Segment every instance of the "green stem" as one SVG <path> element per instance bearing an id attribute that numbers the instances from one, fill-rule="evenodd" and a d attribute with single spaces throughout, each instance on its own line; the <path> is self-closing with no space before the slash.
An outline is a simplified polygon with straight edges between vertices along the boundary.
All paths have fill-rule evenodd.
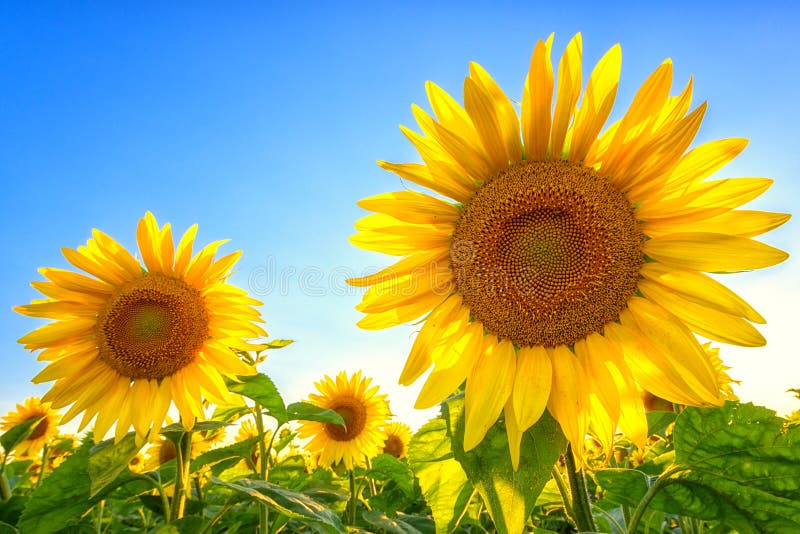
<path id="1" fill-rule="evenodd" d="M 271 441 L 270 444 L 270 450 L 268 451 L 265 444 L 265 430 L 263 416 L 263 408 L 260 403 L 256 403 L 254 407 L 254 415 L 258 436 L 259 464 L 259 473 L 262 480 L 267 481 L 269 468 L 269 452 L 271 452 Z M 269 509 L 266 503 L 261 502 L 259 509 L 259 532 L 262 534 L 268 534 L 269 530 Z"/>
<path id="2" fill-rule="evenodd" d="M 687 466 L 675 466 L 663 473 L 649 489 L 637 506 L 629 523 L 627 533 L 635 534 L 637 528 L 648 505 L 660 490 L 669 485 L 676 482 L 677 480 L 669 477 L 679 472 L 689 469 Z"/>
<path id="3" fill-rule="evenodd" d="M 460 524 L 463 519 L 467 513 L 472 500 L 477 493 L 477 489 L 473 489 L 472 493 L 468 499 L 467 499 L 463 509 L 454 522 L 452 530 L 453 532 L 457 531 Z"/>
<path id="4" fill-rule="evenodd" d="M 374 481 L 371 476 L 366 476 L 370 490 L 370 496 L 374 496 L 377 495 L 377 490 L 376 485 Z M 367 472 L 371 471 L 371 463 L 368 457 L 364 456 Z"/>
<path id="5" fill-rule="evenodd" d="M 596 528 L 592 517 L 590 500 L 587 489 L 585 475 L 582 469 L 578 470 L 576 466 L 575 460 L 571 445 L 568 445 L 567 450 L 564 455 L 567 473 L 570 483 L 570 487 L 572 498 L 572 504 L 576 525 L 579 531 L 586 532 L 595 532 Z"/>
<path id="6" fill-rule="evenodd" d="M 171 519 L 176 520 L 182 518 L 184 514 L 190 467 L 192 438 L 192 432 L 184 432 L 181 437 L 176 447 L 176 475 L 172 507 L 171 512 Z"/>
<path id="7" fill-rule="evenodd" d="M 226 503 L 222 509 L 215 515 L 203 529 L 199 534 L 205 534 L 211 531 L 213 527 L 222 517 L 226 513 L 233 507 L 234 504 Z"/>
<path id="8" fill-rule="evenodd" d="M 160 496 L 162 505 L 165 524 L 170 524 L 170 503 L 160 479 L 160 475 L 157 471 L 158 480 L 146 475 L 142 474 L 137 475 L 137 478 L 148 482 L 154 486 Z"/>
<path id="9" fill-rule="evenodd" d="M 9 500 L 12 495 L 8 480 L 5 474 L 5 469 L 8 457 L 5 453 L 0 464 L 0 502 L 4 502 Z"/>
<path id="10" fill-rule="evenodd" d="M 555 464 L 552 469 L 552 475 L 555 481 L 563 502 L 567 516 L 575 522 L 571 500 L 569 494 L 569 489 L 560 472 L 557 466 Z"/>
<path id="11" fill-rule="evenodd" d="M 34 489 L 39 487 L 44 477 L 46 470 L 47 463 L 49 459 L 49 448 L 46 443 L 42 448 L 41 467 L 40 465 L 39 475 L 35 485 L 34 484 Z"/>
<path id="12" fill-rule="evenodd" d="M 357 499 L 356 495 L 355 480 L 354 470 L 350 468 L 349 473 L 349 477 L 350 499 L 348 503 L 348 524 L 354 527 L 356 519 L 356 505 Z"/>
<path id="13" fill-rule="evenodd" d="M 97 511 L 97 516 L 96 521 L 95 530 L 97 534 L 101 534 L 103 531 L 102 526 L 103 514 L 104 512 L 105 500 L 101 500 L 98 504 Z"/>

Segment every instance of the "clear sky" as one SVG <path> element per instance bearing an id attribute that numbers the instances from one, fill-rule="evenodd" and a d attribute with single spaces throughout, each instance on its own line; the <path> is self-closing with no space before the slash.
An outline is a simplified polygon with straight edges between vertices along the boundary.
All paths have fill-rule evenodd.
<path id="1" fill-rule="evenodd" d="M 67 267 L 59 248 L 82 245 L 96 226 L 132 249 L 135 245 L 135 223 L 148 210 L 180 231 L 198 222 L 200 243 L 231 237 L 224 251 L 245 250 L 233 282 L 261 298 L 270 336 L 298 340 L 294 346 L 274 352 L 261 369 L 272 376 L 288 401 L 301 400 L 323 374 L 361 367 L 389 393 L 393 411 L 416 426 L 431 415 L 412 410 L 418 387 L 404 388 L 395 384 L 413 338 L 413 326 L 370 332 L 357 329 L 359 292 L 344 285 L 345 277 L 389 264 L 389 257 L 354 249 L 347 240 L 361 211 L 354 203 L 365 196 L 400 188 L 399 180 L 375 166 L 375 160 L 419 161 L 396 125 L 414 126 L 410 104 L 425 105 L 424 81 L 432 79 L 459 99 L 470 60 L 481 62 L 512 98 L 519 99 L 534 42 L 555 31 L 555 55 L 577 30 L 584 36 L 584 77 L 598 58 L 617 41 L 623 48 L 622 77 L 613 119 L 618 118 L 642 81 L 667 56 L 675 61 L 675 93 L 694 75 L 696 103 L 709 99 L 709 109 L 696 143 L 724 137 L 749 137 L 749 148 L 717 176 L 772 176 L 777 183 L 749 208 L 794 212 L 800 201 L 800 151 L 798 147 L 800 60 L 796 49 L 800 17 L 792 2 L 647 3 L 557 2 L 460 2 L 303 2 L 169 3 L 36 2 L 3 3 L 0 11 L 0 222 L 3 228 L 0 279 L 0 415 L 27 396 L 47 391 L 29 380 L 43 365 L 15 342 L 37 323 L 10 310 L 38 295 L 28 284 L 41 266 Z M 785 412 L 800 406 L 785 390 L 800 385 L 800 350 L 795 340 L 800 289 L 797 261 L 800 233 L 795 219 L 764 240 L 795 255 L 785 264 L 762 272 L 724 276 L 724 281 L 755 305 L 770 323 L 762 329 L 770 344 L 761 349 L 721 349 L 735 376 L 743 380 L 740 396 Z"/>

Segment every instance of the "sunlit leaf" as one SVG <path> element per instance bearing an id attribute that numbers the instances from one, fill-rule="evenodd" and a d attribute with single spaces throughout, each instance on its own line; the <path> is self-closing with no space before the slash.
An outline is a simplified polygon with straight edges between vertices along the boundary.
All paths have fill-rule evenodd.
<path id="1" fill-rule="evenodd" d="M 13 449 L 27 438 L 33 431 L 36 425 L 44 416 L 45 415 L 19 423 L 1 435 L 0 436 L 0 443 L 6 453 L 10 453 Z"/>
<path id="2" fill-rule="evenodd" d="M 297 420 L 323 422 L 321 423 L 330 423 L 340 425 L 344 425 L 344 421 L 340 415 L 333 410 L 323 408 L 304 402 L 291 403 L 287 408 L 288 418 L 292 421 Z"/>
<path id="3" fill-rule="evenodd" d="M 372 526 L 391 534 L 424 534 L 423 532 L 405 520 L 405 514 L 400 514 L 395 518 L 390 518 L 382 510 L 369 510 L 362 514 L 363 519 Z"/>
<path id="4" fill-rule="evenodd" d="M 234 483 L 228 482 L 212 477 L 212 482 L 216 484 L 233 490 L 246 496 L 251 499 L 265 504 L 290 518 L 314 523 L 323 528 L 327 532 L 336 533 L 343 532 L 344 528 L 337 514 L 304 494 L 286 489 L 274 484 L 260 480 L 241 479 Z"/>
<path id="5" fill-rule="evenodd" d="M 136 444 L 135 433 L 131 432 L 116 444 L 114 439 L 106 440 L 92 447 L 89 454 L 88 471 L 91 481 L 90 496 L 96 495 L 100 490 L 115 480 L 120 473 L 127 467 L 130 460 L 136 456 L 142 446 Z"/>
<path id="6" fill-rule="evenodd" d="M 287 422 L 287 409 L 283 400 L 277 388 L 271 379 L 266 375 L 259 373 L 260 374 L 238 376 L 236 380 L 226 379 L 226 384 L 231 392 L 237 393 L 259 403 L 269 415 L 273 417 L 281 424 Z"/>
<path id="7" fill-rule="evenodd" d="M 482 497 L 498 531 L 502 533 L 517 533 L 522 531 L 535 505 L 537 497 L 550 477 L 553 466 L 566 447 L 566 441 L 557 422 L 545 411 L 539 421 L 522 436 L 519 469 L 514 471 L 511 461 L 505 427 L 502 422 L 495 423 L 478 446 L 469 452 L 463 451 L 464 421 L 464 406 L 463 395 L 443 402 L 442 414 L 448 422 L 448 432 L 451 437 L 454 456 L 461 464 L 468 477 Z"/>
<path id="8" fill-rule="evenodd" d="M 455 460 L 451 446 L 451 441 L 447 431 L 447 422 L 442 418 L 437 416 L 418 430 L 409 443 L 408 452 L 409 461 L 417 477 L 424 496 L 431 509 L 437 533 L 449 533 L 457 526 L 458 518 L 468 505 L 473 492 L 473 488 L 459 462 Z"/>

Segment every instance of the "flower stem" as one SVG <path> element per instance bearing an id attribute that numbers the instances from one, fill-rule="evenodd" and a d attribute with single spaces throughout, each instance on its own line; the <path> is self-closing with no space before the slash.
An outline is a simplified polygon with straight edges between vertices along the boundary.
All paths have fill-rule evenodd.
<path id="1" fill-rule="evenodd" d="M 172 506 L 171 511 L 171 519 L 176 520 L 182 518 L 184 514 L 190 467 L 192 438 L 192 432 L 184 432 L 181 437 L 176 447 L 176 476 Z"/>
<path id="2" fill-rule="evenodd" d="M 579 531 L 586 532 L 595 532 L 596 528 L 592 517 L 590 500 L 587 489 L 585 475 L 583 469 L 578 470 L 576 466 L 574 455 L 570 443 L 564 455 L 567 473 L 570 483 L 570 487 L 572 499 L 573 518 Z"/>
<path id="3" fill-rule="evenodd" d="M 348 524 L 354 527 L 356 519 L 356 504 L 357 500 L 355 488 L 355 480 L 354 469 L 349 469 L 349 477 L 350 499 L 348 503 Z"/>
<path id="4" fill-rule="evenodd" d="M 570 498 L 569 489 L 561 474 L 557 465 L 554 465 L 552 471 L 552 476 L 554 479 L 564 505 L 567 516 L 575 522 L 574 513 L 572 509 L 572 503 Z"/>
<path id="5" fill-rule="evenodd" d="M 38 478 L 34 487 L 34 488 L 38 488 L 42 481 L 44 477 L 46 470 L 47 463 L 49 459 L 49 451 L 50 453 L 49 447 L 45 444 L 42 450 L 41 464 L 39 472 Z"/>
<path id="6" fill-rule="evenodd" d="M 632 515 L 630 522 L 627 526 L 627 533 L 635 533 L 639 523 L 648 505 L 659 491 L 665 487 L 678 481 L 670 476 L 690 468 L 683 466 L 674 466 L 663 473 L 649 489 L 637 506 Z"/>
<path id="7" fill-rule="evenodd" d="M 265 444 L 265 432 L 263 416 L 263 409 L 260 403 L 256 402 L 254 408 L 254 417 L 258 435 L 259 465 L 259 473 L 262 480 L 268 481 L 269 453 Z M 261 502 L 259 509 L 259 530 L 260 534 L 268 534 L 269 530 L 269 509 L 266 503 Z"/>
<path id="8" fill-rule="evenodd" d="M 4 502 L 9 500 L 12 495 L 8 480 L 5 474 L 5 468 L 8 458 L 8 454 L 3 454 L 2 462 L 0 464 L 0 502 Z"/>

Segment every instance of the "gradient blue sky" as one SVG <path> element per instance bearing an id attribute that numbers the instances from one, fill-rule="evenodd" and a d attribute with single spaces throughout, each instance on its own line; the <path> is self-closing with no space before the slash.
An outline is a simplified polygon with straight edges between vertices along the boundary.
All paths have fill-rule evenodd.
<path id="1" fill-rule="evenodd" d="M 225 250 L 245 250 L 233 281 L 265 302 L 263 310 L 271 336 L 298 340 L 294 346 L 273 353 L 261 369 L 273 377 L 288 401 L 300 400 L 322 374 L 361 367 L 390 394 L 393 411 L 417 426 L 431 414 L 412 410 L 417 387 L 403 388 L 395 384 L 411 343 L 412 326 L 371 333 L 356 329 L 358 292 L 343 286 L 345 276 L 388 264 L 388 257 L 357 250 L 346 241 L 361 211 L 354 203 L 361 197 L 401 187 L 398 179 L 375 166 L 375 160 L 418 161 L 396 125 L 413 125 L 410 103 L 425 105 L 424 81 L 433 79 L 461 101 L 461 87 L 470 60 L 481 62 L 512 98 L 519 98 L 534 42 L 554 31 L 556 55 L 577 30 L 584 36 L 584 73 L 616 41 L 623 45 L 622 79 L 612 120 L 618 118 L 645 77 L 666 57 L 674 59 L 676 93 L 691 74 L 695 77 L 695 100 L 711 103 L 696 143 L 722 137 L 750 137 L 750 147 L 719 176 L 771 176 L 777 183 L 751 207 L 792 213 L 800 200 L 797 91 L 800 69 L 797 8 L 788 2 L 667 3 L 645 7 L 597 2 L 469 2 L 267 3 L 133 3 L 20 3 L 0 6 L 0 223 L 3 229 L 0 276 L 0 415 L 27 396 L 46 391 L 29 380 L 43 366 L 15 342 L 38 323 L 10 310 L 37 296 L 28 285 L 40 266 L 67 267 L 59 248 L 83 244 L 96 226 L 133 248 L 136 221 L 148 209 L 181 231 L 197 221 L 200 242 L 232 238 Z M 767 317 L 767 348 L 721 350 L 743 382 L 741 396 L 786 412 L 800 404 L 782 391 L 800 385 L 800 353 L 794 340 L 800 291 L 795 259 L 776 268 L 724 278 L 750 301 Z M 792 221 L 764 240 L 796 254 L 799 233 Z"/>

